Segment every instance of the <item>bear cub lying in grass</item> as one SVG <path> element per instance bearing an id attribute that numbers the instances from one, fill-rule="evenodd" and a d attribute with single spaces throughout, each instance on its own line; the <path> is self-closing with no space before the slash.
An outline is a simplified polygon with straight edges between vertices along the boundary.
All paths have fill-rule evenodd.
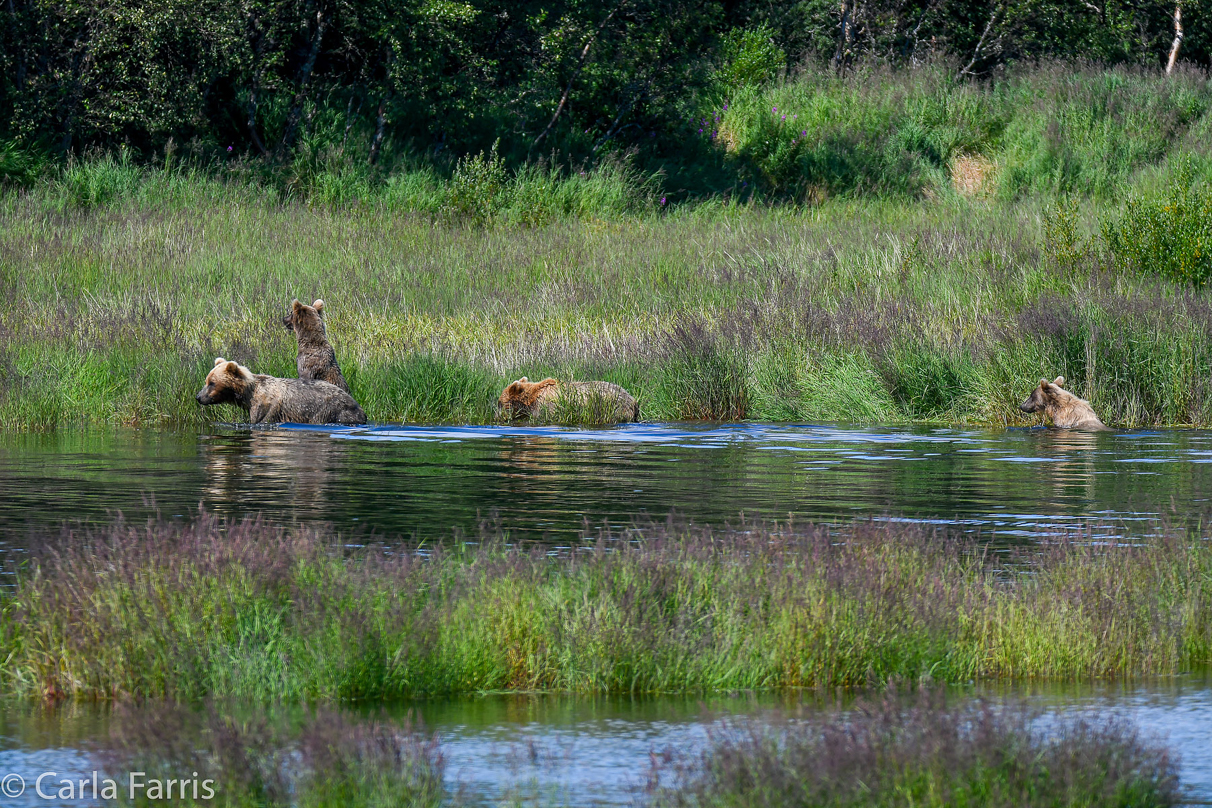
<path id="1" fill-rule="evenodd" d="M 323 315 L 324 301 L 318 298 L 310 307 L 296 299 L 292 301 L 290 312 L 283 319 L 283 327 L 294 332 L 298 344 L 297 365 L 298 378 L 302 380 L 318 380 L 330 383 L 347 393 L 351 393 L 337 362 L 334 348 L 328 340 Z"/>
<path id="2" fill-rule="evenodd" d="M 253 373 L 246 367 L 219 357 L 207 377 L 205 387 L 195 396 L 200 405 L 232 403 L 249 412 L 252 424 L 282 423 L 359 425 L 367 422 L 365 413 L 348 393 L 327 382 L 316 380 L 286 379 Z"/>
<path id="3" fill-rule="evenodd" d="M 1103 430 L 1108 429 L 1094 412 L 1089 402 L 1063 389 L 1064 377 L 1059 375 L 1052 383 L 1042 378 L 1039 385 L 1025 402 L 1020 405 L 1019 409 L 1026 413 L 1042 412 L 1056 427 L 1090 430 Z"/>
<path id="4" fill-rule="evenodd" d="M 571 416 L 578 420 L 605 422 L 630 422 L 640 419 L 637 401 L 621 386 L 603 381 L 579 382 L 562 382 L 550 377 L 539 382 L 530 382 L 526 376 L 505 387 L 497 402 L 498 413 L 514 418 L 554 418 Z"/>

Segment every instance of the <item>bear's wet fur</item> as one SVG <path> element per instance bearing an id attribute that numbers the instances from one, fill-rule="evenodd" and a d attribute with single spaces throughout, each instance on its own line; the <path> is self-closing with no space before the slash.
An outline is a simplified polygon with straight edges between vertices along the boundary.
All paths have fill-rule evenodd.
<path id="1" fill-rule="evenodd" d="M 302 380 L 320 380 L 334 385 L 347 393 L 351 392 L 337 362 L 334 348 L 327 339 L 326 328 L 323 318 L 324 301 L 318 298 L 310 307 L 296 299 L 292 301 L 290 312 L 283 319 L 283 327 L 294 332 L 298 344 L 297 365 L 298 378 Z"/>
<path id="2" fill-rule="evenodd" d="M 636 401 L 627 390 L 616 384 L 602 381 L 576 382 L 562 382 L 551 377 L 538 382 L 530 382 L 526 376 L 508 385 L 501 394 L 497 403 L 498 412 L 516 419 L 544 417 L 548 418 L 557 417 L 563 411 L 576 411 L 594 420 L 617 422 L 639 421 L 639 408 Z"/>
<path id="3" fill-rule="evenodd" d="M 1096 430 L 1108 429 L 1097 416 L 1088 401 L 1084 400 L 1062 388 L 1065 381 L 1064 376 L 1059 376 L 1052 382 L 1042 379 L 1029 398 L 1020 405 L 1019 409 L 1026 413 L 1042 413 L 1058 427 L 1075 429 Z"/>
<path id="4" fill-rule="evenodd" d="M 195 398 L 202 405 L 232 403 L 249 412 L 252 424 L 284 423 L 357 425 L 367 423 L 364 411 L 348 393 L 327 382 L 316 380 L 286 379 L 253 373 L 246 367 L 219 357 L 207 377 L 205 385 Z"/>

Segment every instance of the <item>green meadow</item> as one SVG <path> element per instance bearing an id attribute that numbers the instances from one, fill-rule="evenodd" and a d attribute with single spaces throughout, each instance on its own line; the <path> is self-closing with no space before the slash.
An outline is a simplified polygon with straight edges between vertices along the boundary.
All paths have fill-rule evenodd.
<path id="1" fill-rule="evenodd" d="M 134 163 L 125 152 L 72 162 L 0 198 L 0 427 L 17 430 L 100 424 L 179 425 L 242 420 L 236 409 L 202 411 L 192 399 L 217 355 L 236 360 L 263 374 L 294 376 L 294 341 L 279 323 L 292 298 L 326 300 L 330 338 L 355 396 L 375 422 L 491 422 L 498 391 L 518 376 L 617 381 L 638 397 L 645 419 L 819 419 L 849 422 L 1029 423 L 1015 409 L 1040 378 L 1061 375 L 1110 424 L 1121 426 L 1212 424 L 1212 307 L 1203 283 L 1212 273 L 1212 195 L 1203 145 L 1212 119 L 1212 93 L 1196 74 L 1168 77 L 1128 70 L 1043 68 L 991 86 L 951 81 L 941 71 L 859 72 L 840 78 L 823 70 L 743 91 L 701 115 L 716 128 L 692 148 L 718 173 L 687 179 L 682 169 L 641 168 L 621 157 L 580 173 L 540 162 L 511 167 L 491 152 L 465 157 L 446 170 L 404 165 L 385 177 L 333 160 L 294 163 L 275 174 L 248 164 Z"/>

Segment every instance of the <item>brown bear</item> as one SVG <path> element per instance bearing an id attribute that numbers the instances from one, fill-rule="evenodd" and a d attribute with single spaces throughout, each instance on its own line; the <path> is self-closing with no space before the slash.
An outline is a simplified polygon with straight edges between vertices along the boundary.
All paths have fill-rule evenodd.
<path id="1" fill-rule="evenodd" d="M 294 332 L 298 344 L 297 365 L 298 378 L 304 380 L 317 380 L 329 382 L 349 394 L 349 388 L 338 365 L 333 347 L 327 339 L 323 315 L 324 301 L 318 298 L 310 307 L 296 299 L 292 301 L 290 312 L 283 319 L 283 327 Z"/>
<path id="2" fill-rule="evenodd" d="M 232 403 L 249 412 L 252 424 L 288 422 L 306 424 L 337 424 L 354 425 L 366 423 L 365 413 L 348 393 L 327 382 L 316 380 L 284 379 L 253 373 L 246 367 L 219 357 L 207 377 L 205 387 L 195 396 L 200 405 Z"/>
<path id="3" fill-rule="evenodd" d="M 593 420 L 627 422 L 639 420 L 639 409 L 636 401 L 622 386 L 602 381 L 578 382 L 562 382 L 550 377 L 539 382 L 531 382 L 525 376 L 505 387 L 497 402 L 497 411 L 515 418 L 556 417 L 561 407 L 570 407 Z"/>
<path id="4" fill-rule="evenodd" d="M 1052 382 L 1042 379 L 1029 398 L 1020 405 L 1019 409 L 1027 414 L 1041 412 L 1058 427 L 1091 430 L 1102 430 L 1107 428 L 1097 416 L 1088 402 L 1061 388 L 1065 380 L 1063 376 L 1059 376 Z"/>

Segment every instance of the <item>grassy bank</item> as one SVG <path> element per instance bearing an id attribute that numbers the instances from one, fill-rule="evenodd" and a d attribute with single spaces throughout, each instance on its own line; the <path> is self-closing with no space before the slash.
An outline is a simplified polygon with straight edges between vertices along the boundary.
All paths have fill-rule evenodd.
<path id="1" fill-rule="evenodd" d="M 27 429 L 98 423 L 185 424 L 242 418 L 236 410 L 201 412 L 192 398 L 218 354 L 273 375 L 294 375 L 294 342 L 277 323 L 291 298 L 327 300 L 331 338 L 353 391 L 373 421 L 488 422 L 499 390 L 517 376 L 614 380 L 636 394 L 647 419 L 731 418 L 1025 423 L 1015 408 L 1038 379 L 1062 374 L 1108 423 L 1119 425 L 1212 425 L 1212 303 L 1212 206 L 1205 146 L 1212 96 L 1201 78 L 1054 66 L 988 86 L 953 81 L 940 69 L 832 77 L 820 71 L 718 100 L 717 109 L 687 115 L 689 131 L 682 160 L 665 175 L 619 159 L 580 172 L 539 163 L 508 168 L 489 154 L 462 159 L 445 170 L 414 166 L 383 177 L 316 162 L 266 177 L 253 164 L 136 166 L 121 155 L 78 162 L 0 200 L 0 428 Z M 702 172 L 712 193 L 693 199 L 676 191 L 684 172 Z"/>
<path id="2" fill-rule="evenodd" d="M 200 699 L 217 693 L 254 699 L 370 700 L 507 690 L 583 692 L 675 692 L 869 684 L 895 679 L 965 682 L 978 678 L 1089 678 L 1169 675 L 1212 661 L 1212 554 L 1206 541 L 1163 532 L 1133 547 L 1091 547 L 1059 541 L 1006 558 L 911 526 L 860 522 L 833 534 L 824 527 L 755 524 L 729 531 L 656 524 L 570 552 L 508 547 L 490 534 L 474 549 L 428 553 L 349 551 L 334 537 L 303 529 L 284 531 L 252 522 L 226 524 L 204 516 L 191 524 L 122 525 L 33 544 L 49 547 L 18 572 L 16 587 L 3 594 L 0 630 L 0 674 L 6 691 L 51 698 L 105 698 L 128 695 Z"/>
<path id="3" fill-rule="evenodd" d="M 1046 235 L 1051 207 L 1032 202 L 996 205 L 961 200 L 915 205 L 840 201 L 809 210 L 706 207 L 659 216 L 556 223 L 537 228 L 468 228 L 380 211 L 332 211 L 216 200 L 181 207 L 129 205 L 62 214 L 41 210 L 28 198 L 6 197 L 0 211 L 0 427 L 37 430 L 72 424 L 196 424 L 206 419 L 241 420 L 237 410 L 202 412 L 193 399 L 216 355 L 234 358 L 260 372 L 293 377 L 295 344 L 279 322 L 291 298 L 326 298 L 331 339 L 355 396 L 373 421 L 489 422 L 492 402 L 507 382 L 520 376 L 610 380 L 633 391 L 647 419 L 730 418 L 1027 423 L 1015 409 L 1039 378 L 1063 374 L 1109 424 L 1212 424 L 1212 310 L 1207 293 L 1181 283 L 1140 275 L 1085 246 L 1114 210 L 1093 202 L 1073 210 L 1068 254 Z"/>

